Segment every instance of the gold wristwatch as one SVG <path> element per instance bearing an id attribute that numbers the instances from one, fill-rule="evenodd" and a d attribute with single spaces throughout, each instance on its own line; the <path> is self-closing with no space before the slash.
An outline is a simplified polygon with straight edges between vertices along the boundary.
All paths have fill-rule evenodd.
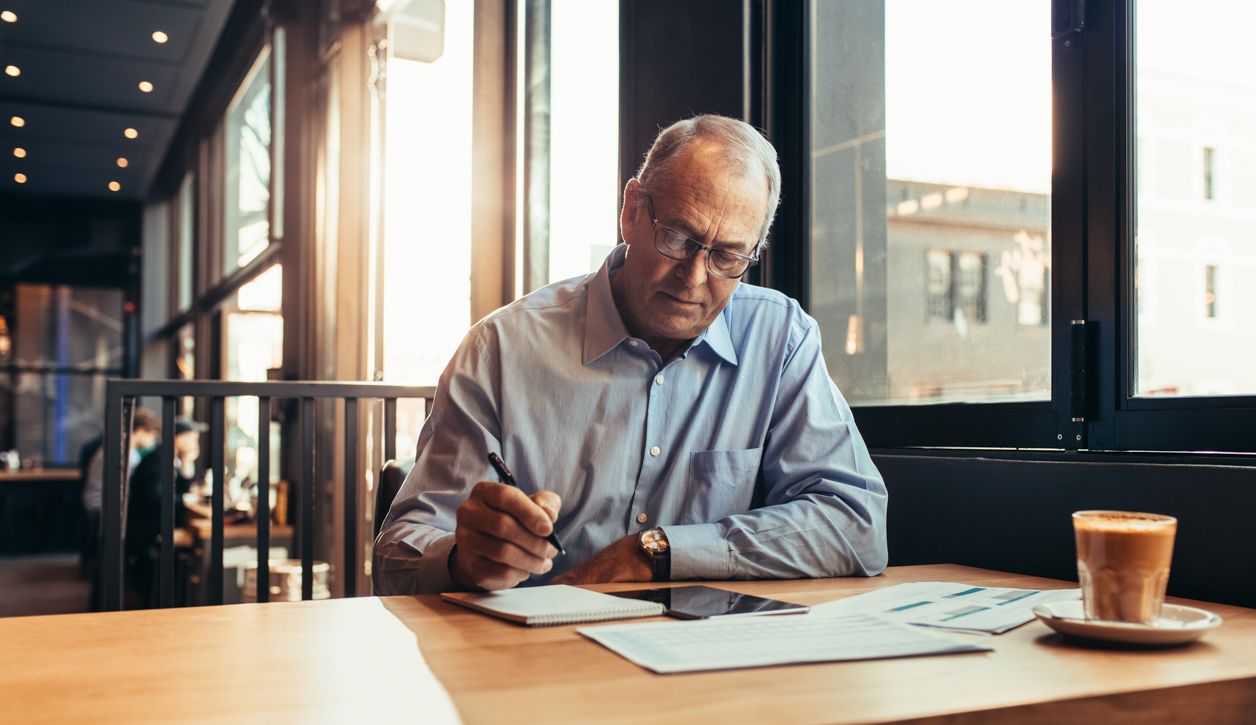
<path id="1" fill-rule="evenodd" d="M 657 527 L 640 532 L 638 541 L 640 548 L 649 560 L 652 572 L 652 581 L 670 581 L 670 546 L 666 535 L 662 528 Z"/>

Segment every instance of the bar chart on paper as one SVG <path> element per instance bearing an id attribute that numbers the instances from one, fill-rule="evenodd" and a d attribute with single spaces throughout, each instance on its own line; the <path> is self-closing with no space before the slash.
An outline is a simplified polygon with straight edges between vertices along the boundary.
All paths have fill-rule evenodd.
<path id="1" fill-rule="evenodd" d="M 812 613 L 832 615 L 860 612 L 907 624 L 974 633 L 1001 634 L 1034 619 L 1033 608 L 1037 605 L 1053 601 L 1078 598 L 1079 592 L 1075 589 L 1051 590 L 1036 590 L 982 587 L 950 582 L 919 582 L 900 585 L 815 606 Z"/>

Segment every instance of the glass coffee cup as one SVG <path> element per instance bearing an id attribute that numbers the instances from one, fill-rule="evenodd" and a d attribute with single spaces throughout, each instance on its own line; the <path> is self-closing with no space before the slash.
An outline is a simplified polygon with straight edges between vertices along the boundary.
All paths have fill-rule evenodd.
<path id="1" fill-rule="evenodd" d="M 1175 517 L 1151 513 L 1094 510 L 1074 512 L 1073 520 L 1076 543 L 1078 572 L 1086 619 L 1151 624 L 1159 618 L 1167 586 L 1177 525 Z"/>

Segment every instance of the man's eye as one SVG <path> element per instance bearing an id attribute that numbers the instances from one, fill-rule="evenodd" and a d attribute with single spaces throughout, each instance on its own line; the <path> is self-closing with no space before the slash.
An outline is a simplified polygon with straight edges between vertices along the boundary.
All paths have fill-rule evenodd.
<path id="1" fill-rule="evenodd" d="M 672 233 L 669 237 L 669 244 L 674 248 L 679 250 L 689 248 L 695 246 L 695 243 L 687 237 L 678 233 Z"/>

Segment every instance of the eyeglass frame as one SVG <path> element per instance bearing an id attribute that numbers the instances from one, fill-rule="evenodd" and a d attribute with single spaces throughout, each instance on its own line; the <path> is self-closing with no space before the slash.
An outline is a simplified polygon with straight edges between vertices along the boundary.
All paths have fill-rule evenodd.
<path id="1" fill-rule="evenodd" d="M 690 236 L 664 224 L 658 219 L 654 209 L 651 195 L 643 192 L 645 198 L 654 236 L 653 245 L 658 252 L 669 259 L 683 262 L 691 259 L 704 251 L 707 252 L 706 259 L 706 265 L 708 272 L 719 278 L 734 280 L 743 278 L 747 272 L 760 261 L 759 252 L 761 248 L 761 244 L 756 244 L 755 254 L 751 256 L 728 251 L 703 244 L 695 240 Z M 666 250 L 660 245 L 658 232 L 660 227 L 665 230 L 684 239 L 688 244 L 687 249 L 695 247 L 698 249 L 685 257 L 674 257 L 670 251 Z M 745 262 L 747 266 L 742 272 L 734 276 L 723 273 L 712 266 L 711 256 L 714 252 L 734 257 Z"/>

